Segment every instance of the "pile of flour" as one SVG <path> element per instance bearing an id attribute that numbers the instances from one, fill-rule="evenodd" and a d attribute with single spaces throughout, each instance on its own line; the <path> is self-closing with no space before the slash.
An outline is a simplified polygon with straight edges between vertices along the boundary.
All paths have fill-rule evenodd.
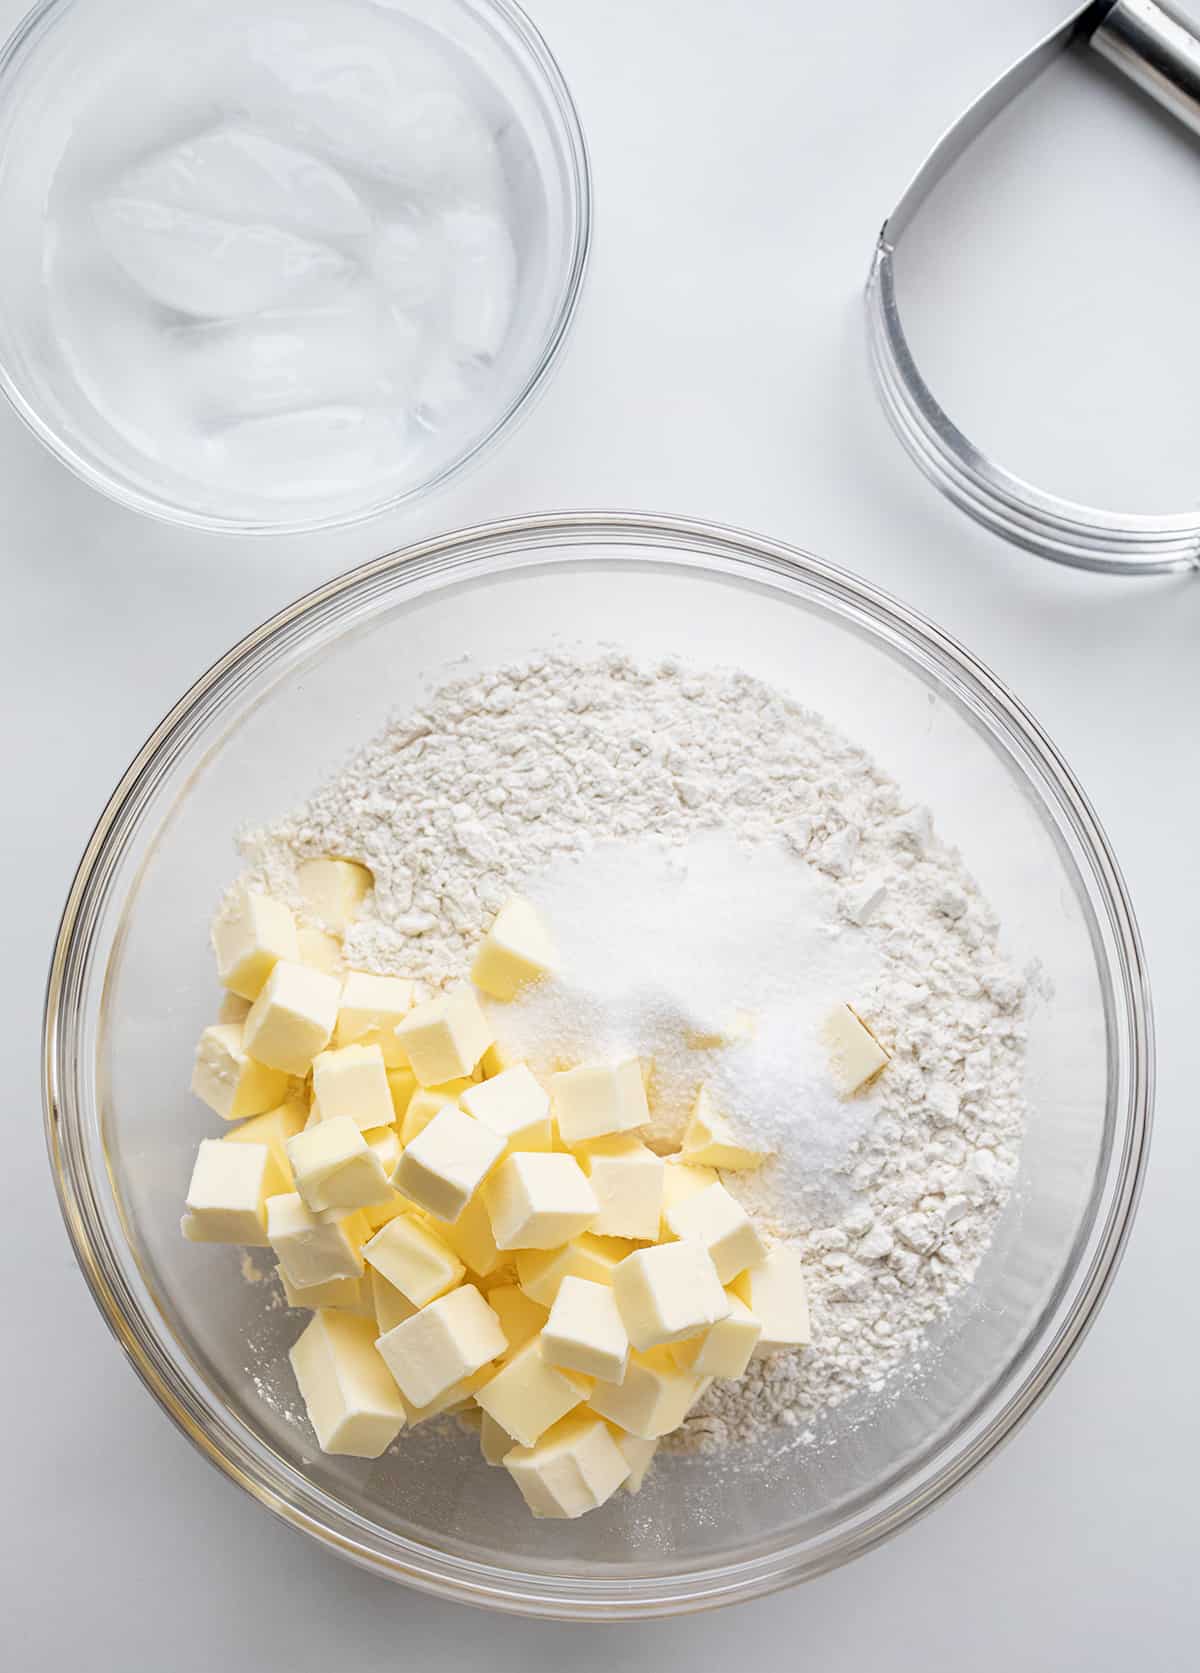
<path id="1" fill-rule="evenodd" d="M 294 868 L 302 857 L 335 853 L 367 864 L 377 886 L 345 940 L 351 966 L 405 974 L 433 987 L 465 977 L 478 938 L 513 891 L 559 895 L 565 865 L 603 866 L 606 847 L 643 841 L 695 853 L 700 842 L 719 840 L 750 868 L 796 867 L 795 890 L 817 884 L 829 948 L 854 966 L 858 1007 L 893 1057 L 841 1148 L 794 1144 L 795 1103 L 776 1094 L 789 1066 L 789 1040 L 773 1036 L 738 1068 L 737 1085 L 757 1142 L 776 1155 L 758 1174 L 726 1175 L 726 1181 L 775 1233 L 805 1250 L 814 1339 L 808 1351 L 755 1362 L 742 1381 L 714 1384 L 672 1445 L 705 1449 L 760 1438 L 765 1426 L 798 1427 L 853 1395 L 878 1391 L 972 1278 L 1008 1196 L 1023 1128 L 1024 985 L 998 952 L 998 925 L 957 854 L 938 843 L 928 815 L 861 751 L 796 702 L 739 672 L 690 670 L 673 661 L 642 667 L 619 655 L 582 661 L 557 653 L 459 678 L 372 741 L 292 817 L 242 838 L 249 882 L 301 908 Z M 653 977 L 656 953 L 649 948 L 638 975 Z"/>

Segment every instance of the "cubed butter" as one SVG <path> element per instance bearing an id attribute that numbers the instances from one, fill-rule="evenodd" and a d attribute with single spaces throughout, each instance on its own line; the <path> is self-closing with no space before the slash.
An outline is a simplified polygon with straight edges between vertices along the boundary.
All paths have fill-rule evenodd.
<path id="1" fill-rule="evenodd" d="M 265 1144 L 270 1152 L 273 1166 L 269 1173 L 270 1187 L 267 1196 L 293 1191 L 295 1187 L 286 1147 L 288 1140 L 304 1129 L 307 1113 L 304 1105 L 297 1097 L 287 1099 L 275 1108 L 242 1122 L 223 1135 L 222 1142 L 235 1144 L 242 1143 Z"/>
<path id="2" fill-rule="evenodd" d="M 630 1241 L 598 1236 L 586 1231 L 562 1246 L 548 1250 L 519 1250 L 516 1255 L 517 1278 L 522 1288 L 531 1299 L 548 1309 L 553 1304 L 563 1278 L 569 1275 L 610 1285 L 618 1265 L 635 1247 Z"/>
<path id="3" fill-rule="evenodd" d="M 331 1213 L 340 1218 L 353 1211 L 381 1201 L 389 1189 L 387 1176 L 375 1151 L 367 1144 L 358 1125 L 349 1116 L 339 1115 L 323 1121 L 290 1139 L 287 1146 L 296 1189 L 312 1213 Z"/>
<path id="4" fill-rule="evenodd" d="M 366 867 L 350 860 L 338 858 L 318 858 L 301 861 L 297 867 L 297 885 L 306 906 L 325 927 L 336 934 L 342 934 L 357 914 L 363 901 L 373 886 L 373 876 Z"/>
<path id="5" fill-rule="evenodd" d="M 677 1429 L 700 1394 L 703 1379 L 679 1368 L 666 1347 L 631 1353 L 623 1380 L 619 1384 L 596 1381 L 588 1400 L 591 1410 L 638 1438 L 657 1439 Z"/>
<path id="6" fill-rule="evenodd" d="M 190 1089 L 224 1120 L 236 1120 L 260 1114 L 278 1106 L 285 1096 L 288 1085 L 287 1074 L 256 1061 L 245 1049 L 243 1023 L 222 1023 L 204 1029 L 197 1044 Z"/>
<path id="7" fill-rule="evenodd" d="M 411 1212 L 411 1205 L 395 1190 L 390 1188 L 387 1194 L 380 1202 L 365 1206 L 361 1211 L 368 1228 L 368 1235 L 373 1235 L 395 1218 Z"/>
<path id="8" fill-rule="evenodd" d="M 274 1163 L 267 1144 L 226 1145 L 222 1140 L 201 1140 L 187 1193 L 182 1229 L 189 1241 L 265 1246 L 267 1242 L 266 1206 Z"/>
<path id="9" fill-rule="evenodd" d="M 340 977 L 344 969 L 341 943 L 332 935 L 311 925 L 300 925 L 297 930 L 299 959 L 301 963 L 328 974 Z"/>
<path id="10" fill-rule="evenodd" d="M 715 1324 L 702 1336 L 675 1344 L 670 1350 L 679 1368 L 700 1377 L 734 1379 L 741 1377 L 745 1372 L 762 1336 L 762 1324 L 735 1293 L 730 1293 L 731 1313 Z"/>
<path id="11" fill-rule="evenodd" d="M 337 1014 L 341 983 L 334 977 L 295 962 L 281 961 L 275 965 L 254 1002 L 243 1026 L 243 1047 L 252 1056 L 271 1067 L 298 1076 L 306 1076 L 314 1059 L 328 1044 Z"/>
<path id="12" fill-rule="evenodd" d="M 520 1445 L 532 1446 L 540 1436 L 564 1415 L 587 1399 L 592 1387 L 591 1379 L 576 1372 L 554 1366 L 543 1356 L 540 1338 L 535 1337 L 514 1353 L 476 1396 L 480 1407 Z"/>
<path id="13" fill-rule="evenodd" d="M 489 1215 L 498 1249 L 553 1249 L 590 1228 L 599 1206 L 591 1185 L 572 1156 L 553 1153 L 515 1153 L 504 1159 L 482 1186 Z"/>
<path id="14" fill-rule="evenodd" d="M 481 1194 L 476 1193 L 454 1222 L 435 1220 L 434 1229 L 476 1277 L 486 1278 L 499 1268 L 506 1258 L 496 1247 L 489 1216 Z"/>
<path id="15" fill-rule="evenodd" d="M 499 1320 L 475 1286 L 463 1285 L 430 1304 L 379 1338 L 376 1345 L 409 1406 L 424 1408 L 444 1392 L 504 1353 L 507 1343 Z"/>
<path id="16" fill-rule="evenodd" d="M 575 1154 L 595 1193 L 600 1207 L 592 1226 L 595 1233 L 637 1240 L 654 1241 L 659 1237 L 665 1167 L 663 1160 L 632 1134 L 618 1134 L 591 1141 L 578 1149 Z"/>
<path id="17" fill-rule="evenodd" d="M 243 1023 L 250 1008 L 250 1000 L 227 989 L 223 994 L 218 1008 L 216 1020 L 218 1024 Z"/>
<path id="18" fill-rule="evenodd" d="M 841 1004 L 830 1013 L 823 1024 L 822 1037 L 829 1054 L 830 1074 L 836 1089 L 842 1096 L 850 1096 L 874 1078 L 889 1062 L 889 1055 L 849 1005 Z"/>
<path id="19" fill-rule="evenodd" d="M 494 1040 L 484 1053 L 479 1064 L 484 1079 L 490 1079 L 517 1065 L 522 1060 L 518 1055 L 499 1040 Z"/>
<path id="20" fill-rule="evenodd" d="M 549 1315 L 548 1310 L 531 1299 L 520 1286 L 511 1283 L 497 1286 L 487 1291 L 487 1300 L 499 1318 L 507 1341 L 507 1356 L 511 1356 L 540 1333 Z"/>
<path id="21" fill-rule="evenodd" d="M 429 1225 L 409 1214 L 394 1217 L 364 1245 L 363 1254 L 370 1266 L 379 1272 L 417 1308 L 424 1307 L 460 1283 L 465 1274 L 463 1263 Z"/>
<path id="22" fill-rule="evenodd" d="M 503 1428 L 485 1412 L 479 1411 L 480 1422 L 479 1435 L 481 1453 L 486 1463 L 493 1467 L 500 1466 L 508 1452 L 512 1450 L 515 1443 Z"/>
<path id="23" fill-rule="evenodd" d="M 406 1414 L 401 1396 L 374 1346 L 374 1326 L 370 1321 L 342 1311 L 318 1310 L 293 1347 L 289 1356 L 306 1409 L 321 1449 L 327 1453 L 372 1458 L 380 1456 L 405 1426 Z"/>
<path id="24" fill-rule="evenodd" d="M 754 1352 L 755 1357 L 764 1357 L 791 1348 L 808 1345 L 812 1339 L 802 1257 L 798 1249 L 781 1244 L 770 1251 L 763 1262 L 741 1274 L 731 1286 L 734 1293 L 761 1323 L 762 1333 Z"/>
<path id="25" fill-rule="evenodd" d="M 416 1086 L 408 1102 L 400 1127 L 401 1144 L 407 1145 L 421 1133 L 439 1111 L 448 1104 L 456 1104 L 461 1094 L 476 1083 L 466 1078 L 459 1078 L 438 1086 L 425 1088 Z"/>
<path id="26" fill-rule="evenodd" d="M 470 1375 L 453 1384 L 433 1400 L 422 1407 L 406 1405 L 409 1427 L 414 1428 L 444 1413 L 459 1414 L 465 1410 L 477 1409 L 473 1403 L 479 1389 L 493 1376 L 494 1366 L 489 1363 Z"/>
<path id="27" fill-rule="evenodd" d="M 763 1153 L 740 1144 L 729 1122 L 717 1112 L 706 1089 L 702 1087 L 697 1095 L 689 1123 L 684 1133 L 680 1160 L 686 1165 L 700 1165 L 732 1171 L 750 1171 L 760 1166 L 765 1158 Z"/>
<path id="28" fill-rule="evenodd" d="M 667 1157 L 664 1161 L 662 1208 L 659 1236 L 661 1240 L 667 1240 L 671 1236 L 666 1219 L 668 1211 L 677 1202 L 683 1201 L 717 1182 L 719 1177 L 715 1169 L 700 1165 L 692 1165 L 682 1162 L 678 1157 Z"/>
<path id="29" fill-rule="evenodd" d="M 471 970 L 471 980 L 481 989 L 495 999 L 506 1001 L 513 999 L 520 988 L 549 974 L 555 966 L 555 953 L 549 936 L 536 909 L 527 901 L 518 897 L 510 901 L 497 915 L 479 948 Z"/>
<path id="30" fill-rule="evenodd" d="M 610 1286 L 567 1275 L 562 1281 L 541 1338 L 543 1357 L 557 1368 L 571 1370 L 612 1383 L 619 1383 L 623 1380 L 630 1350 L 628 1337 Z"/>
<path id="31" fill-rule="evenodd" d="M 544 1434 L 533 1448 L 514 1447 L 502 1460 L 535 1518 L 573 1519 L 599 1507 L 609 1499 L 630 1473 L 630 1468 L 606 1424 L 585 1414 L 571 1413 Z"/>
<path id="32" fill-rule="evenodd" d="M 658 1438 L 648 1439 L 632 1435 L 614 1426 L 612 1431 L 614 1439 L 630 1468 L 630 1473 L 624 1484 L 625 1491 L 635 1495 L 643 1484 L 648 1473 L 659 1444 Z"/>
<path id="33" fill-rule="evenodd" d="M 297 1192 L 274 1195 L 266 1200 L 267 1239 L 290 1283 L 298 1290 L 336 1278 L 361 1277 L 363 1270 L 362 1244 L 368 1230 L 360 1214 L 352 1213 L 340 1220 L 328 1220 L 311 1213 Z"/>
<path id="34" fill-rule="evenodd" d="M 369 1147 L 378 1159 L 383 1170 L 385 1178 L 389 1179 L 399 1162 L 401 1153 L 401 1144 L 398 1136 L 391 1126 L 366 1131 L 363 1135 Z M 384 1198 L 385 1201 L 393 1194 L 389 1186 Z"/>
<path id="35" fill-rule="evenodd" d="M 350 1117 L 363 1131 L 388 1126 L 394 1119 L 392 1097 L 382 1052 L 379 1044 L 354 1044 L 318 1053 L 312 1063 L 314 1095 L 323 1121 L 338 1117 Z"/>
<path id="36" fill-rule="evenodd" d="M 370 1296 L 377 1325 L 377 1334 L 382 1335 L 413 1316 L 418 1310 L 399 1289 L 389 1282 L 377 1268 L 370 1265 L 363 1281 L 369 1281 Z"/>
<path id="37" fill-rule="evenodd" d="M 314 1310 L 325 1308 L 343 1310 L 374 1319 L 375 1314 L 365 1273 L 362 1278 L 339 1278 L 300 1289 L 291 1284 L 281 1266 L 278 1273 L 288 1308 Z"/>
<path id="38" fill-rule="evenodd" d="M 388 1068 L 407 1067 L 407 1054 L 396 1037 L 395 1030 L 412 1009 L 414 994 L 413 983 L 403 978 L 352 971 L 345 976 L 335 1033 L 335 1044 L 340 1047 L 358 1043 L 373 1043 L 379 1045 Z"/>
<path id="39" fill-rule="evenodd" d="M 551 1080 L 551 1093 L 558 1129 L 565 1143 L 574 1146 L 605 1135 L 629 1131 L 647 1122 L 649 1115 L 640 1060 L 633 1058 L 617 1064 L 586 1064 L 554 1075 Z"/>
<path id="40" fill-rule="evenodd" d="M 456 1105 L 446 1104 L 405 1148 L 391 1181 L 397 1190 L 441 1221 L 456 1221 L 503 1153 L 503 1141 Z"/>
<path id="41" fill-rule="evenodd" d="M 212 938 L 221 984 L 248 1000 L 255 1000 L 278 961 L 299 961 L 299 950 L 295 921 L 287 907 L 265 895 L 239 889 L 231 911 L 217 920 L 212 929 Z"/>
<path id="42" fill-rule="evenodd" d="M 699 1243 L 675 1242 L 636 1251 L 619 1264 L 613 1278 L 613 1292 L 632 1345 L 640 1351 L 700 1334 L 728 1313 L 731 1306 L 707 1252 Z"/>
<path id="43" fill-rule="evenodd" d="M 456 1078 L 469 1077 L 493 1039 L 493 1032 L 472 989 L 464 985 L 417 1006 L 408 1014 L 395 1030 L 396 1037 L 408 1057 L 419 1082 L 426 1086 L 439 1085 Z"/>
<path id="44" fill-rule="evenodd" d="M 468 1086 L 461 1094 L 459 1100 L 461 1107 L 504 1141 L 506 1151 L 527 1151 L 548 1152 L 551 1148 L 550 1097 L 526 1065 L 521 1063 L 488 1080 Z"/>
<path id="45" fill-rule="evenodd" d="M 676 1202 L 666 1213 L 665 1218 L 670 1231 L 678 1239 L 696 1241 L 706 1250 L 723 1285 L 727 1285 L 743 1270 L 765 1259 L 766 1248 L 744 1208 L 719 1181 L 681 1202 Z"/>
<path id="46" fill-rule="evenodd" d="M 393 1123 L 399 1131 L 417 1087 L 416 1079 L 409 1067 L 387 1068 L 387 1078 L 393 1109 Z"/>

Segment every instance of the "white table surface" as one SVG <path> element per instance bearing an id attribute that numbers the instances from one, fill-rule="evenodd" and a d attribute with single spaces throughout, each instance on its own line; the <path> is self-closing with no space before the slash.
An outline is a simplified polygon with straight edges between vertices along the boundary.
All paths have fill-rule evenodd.
<path id="1" fill-rule="evenodd" d="M 1200 710 L 1200 584 L 1195 579 L 1107 580 L 1058 568 L 1001 545 L 943 503 L 902 457 L 873 398 L 865 362 L 858 296 L 876 227 L 935 134 L 1003 65 L 1061 15 L 1062 0 L 866 0 L 840 8 L 793 0 L 536 0 L 535 10 L 575 89 L 593 149 L 598 199 L 596 255 L 575 335 L 549 392 L 517 435 L 420 513 L 339 534 L 256 545 L 176 532 L 140 520 L 84 489 L 0 411 L 4 769 L 3 1145 L 0 1149 L 0 1428 L 6 1459 L 0 1534 L 0 1624 L 13 1673 L 80 1667 L 191 1670 L 525 1667 L 542 1656 L 576 1669 L 808 1665 L 825 1669 L 1170 1669 L 1195 1666 L 1197 1421 L 1200 1126 L 1193 1068 L 1200 905 L 1195 717 Z M 690 512 L 787 537 L 863 573 L 927 612 L 992 664 L 1042 719 L 1087 785 L 1127 870 L 1155 981 L 1161 1066 L 1156 1140 L 1138 1225 L 1113 1294 L 1077 1359 L 1043 1407 L 991 1466 L 928 1518 L 864 1560 L 805 1588 L 708 1617 L 635 1626 L 575 1628 L 491 1617 L 397 1589 L 336 1561 L 236 1492 L 185 1443 L 139 1385 L 92 1306 L 58 1218 L 44 1154 L 37 1082 L 43 979 L 61 901 L 95 815 L 150 726 L 211 659 L 298 591 L 419 533 L 524 511 L 584 505 Z M 1161 275 L 1155 306 L 1193 307 L 1200 218 L 1172 233 L 1192 254 Z M 1146 373 L 1135 354 L 1105 379 L 1109 396 L 1143 399 Z M 1028 209 L 1027 236 L 1061 250 L 1053 201 Z M 1099 446 L 1107 415 L 1080 402 L 1072 423 Z M 1102 84 L 1094 124 L 1125 121 Z M 1145 196 L 1117 148 L 1114 185 Z M 1159 365 L 1166 409 L 1179 367 Z M 20 0 L 0 0 L 0 25 L 16 21 Z"/>

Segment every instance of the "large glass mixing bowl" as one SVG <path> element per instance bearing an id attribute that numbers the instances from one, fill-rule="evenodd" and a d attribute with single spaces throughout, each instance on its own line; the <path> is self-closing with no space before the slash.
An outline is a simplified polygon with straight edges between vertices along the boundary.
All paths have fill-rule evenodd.
<path id="1" fill-rule="evenodd" d="M 664 1614 L 746 1598 L 828 1569 L 892 1534 L 965 1478 L 1012 1430 L 1061 1372 L 1105 1293 L 1131 1223 L 1149 1136 L 1153 1057 L 1149 998 L 1137 931 L 1116 862 L 1080 788 L 1038 725 L 992 675 L 938 629 L 857 579 L 788 546 L 700 524 L 614 514 L 540 517 L 447 536 L 367 565 L 309 595 L 249 636 L 194 686 L 151 736 L 105 809 L 70 892 L 50 977 L 45 1064 L 49 1140 L 66 1222 L 97 1302 L 146 1385 L 198 1448 L 275 1513 L 368 1568 L 443 1595 L 514 1611 L 583 1619 Z M 1016 1193 L 982 1269 L 910 1376 L 884 1400 L 838 1408 L 811 1443 L 658 1464 L 644 1489 L 574 1523 L 536 1522 L 522 1512 L 504 1472 L 481 1468 L 475 1442 L 452 1426 L 419 1429 L 377 1462 L 320 1456 L 298 1411 L 285 1354 L 304 1318 L 275 1304 L 273 1286 L 242 1281 L 237 1250 L 191 1246 L 179 1236 L 180 1206 L 206 1113 L 186 1092 L 194 1041 L 217 1000 L 206 918 L 235 869 L 234 829 L 289 809 L 395 710 L 413 705 L 456 664 L 504 662 L 559 642 L 743 667 L 825 713 L 934 810 L 942 836 L 957 845 L 1002 919 L 1008 954 L 1040 972 L 1029 1027 L 1030 1122 Z"/>

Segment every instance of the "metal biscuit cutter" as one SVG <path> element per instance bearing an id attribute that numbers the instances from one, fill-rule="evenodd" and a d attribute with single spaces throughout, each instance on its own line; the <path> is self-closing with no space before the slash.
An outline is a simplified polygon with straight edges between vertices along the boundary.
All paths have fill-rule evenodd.
<path id="1" fill-rule="evenodd" d="M 880 231 L 866 293 L 871 358 L 884 407 L 903 444 L 923 471 L 946 497 L 993 532 L 1047 558 L 1098 571 L 1141 575 L 1200 568 L 1200 512 L 1124 513 L 1092 508 L 1048 493 L 1012 474 L 979 451 L 945 413 L 925 383 L 910 353 L 897 306 L 894 258 L 900 240 L 934 187 L 989 123 L 1061 53 L 1080 43 L 1088 44 L 1188 127 L 1200 134 L 1200 39 L 1185 17 L 1160 0 L 1090 0 L 997 79 L 940 138 Z"/>

